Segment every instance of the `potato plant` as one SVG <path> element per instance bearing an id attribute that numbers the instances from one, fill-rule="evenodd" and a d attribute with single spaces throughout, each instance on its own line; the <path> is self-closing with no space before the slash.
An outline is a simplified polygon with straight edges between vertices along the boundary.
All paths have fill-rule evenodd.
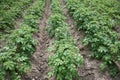
<path id="1" fill-rule="evenodd" d="M 51 8 L 53 15 L 51 15 L 48 22 L 49 26 L 47 29 L 49 34 L 51 34 L 49 35 L 55 39 L 54 45 L 53 43 L 53 47 L 49 47 L 49 49 L 53 54 L 50 56 L 48 64 L 52 67 L 52 69 L 49 73 L 49 75 L 50 77 L 55 76 L 56 80 L 70 80 L 77 79 L 79 77 L 77 71 L 77 67 L 79 67 L 83 62 L 83 58 L 80 54 L 79 49 L 80 48 L 76 47 L 76 43 L 74 39 L 72 37 L 69 32 L 70 31 L 66 22 L 65 21 L 66 18 L 62 12 L 62 9 L 60 5 L 59 0 L 53 1 L 55 0 L 52 0 L 52 5 L 51 3 L 52 7 Z"/>
<path id="2" fill-rule="evenodd" d="M 37 26 L 39 22 L 39 17 L 42 17 L 42 14 L 45 3 L 44 4 L 42 0 L 39 0 L 37 4 L 36 2 L 32 7 L 27 10 L 26 15 L 24 18 L 24 24 L 26 24 L 32 27 L 33 28 L 39 29 L 38 28 L 40 27 Z"/>
<path id="3" fill-rule="evenodd" d="M 52 70 L 49 74 L 49 76 L 54 76 L 55 74 L 56 79 L 59 80 L 70 80 L 77 79 L 79 77 L 77 71 L 77 69 L 75 69 L 83 63 L 83 58 L 80 54 L 78 46 L 77 48 L 75 44 L 72 43 L 74 42 L 72 39 L 73 42 L 70 41 L 70 39 L 62 39 L 58 41 L 55 41 L 54 45 L 55 46 L 51 48 L 53 49 L 49 49 L 55 54 L 51 55 L 51 57 L 49 59 L 49 65 L 52 66 Z"/>
<path id="4" fill-rule="evenodd" d="M 48 23 L 48 24 L 51 26 L 47 28 L 47 32 L 48 31 L 50 36 L 53 37 L 55 36 L 55 32 L 58 27 L 63 27 L 63 24 L 65 27 L 66 23 L 64 23 L 65 17 L 63 15 L 59 14 L 55 14 L 51 16 L 50 17 Z"/>
<path id="5" fill-rule="evenodd" d="M 119 34 L 115 31 L 112 29 L 117 25 L 119 24 L 120 16 L 120 9 L 119 2 L 116 0 L 105 0 L 107 1 L 101 0 L 67 0 L 66 2 L 66 6 L 67 5 L 69 10 L 77 24 L 78 30 L 84 30 L 86 35 L 84 41 L 83 39 L 83 44 L 86 45 L 90 45 L 92 52 L 91 56 L 101 60 L 103 61 L 103 63 L 101 66 L 102 70 L 103 68 L 104 67 L 104 70 L 108 64 L 109 68 L 115 66 L 114 62 L 117 61 L 119 62 L 120 60 L 120 41 L 118 40 L 118 36 Z M 110 70 L 115 70 L 110 72 L 114 76 L 117 70 L 115 68 L 117 67 L 114 67 L 114 69 L 110 69 Z M 114 5 L 111 5 L 112 4 Z M 104 66 L 103 65 L 104 63 Z"/>
<path id="6" fill-rule="evenodd" d="M 52 1 L 51 8 L 53 15 L 54 13 L 63 14 L 63 12 L 59 1 L 55 0 L 56 1 Z"/>
<path id="7" fill-rule="evenodd" d="M 22 74 L 26 72 L 30 69 L 30 56 L 35 50 L 35 41 L 32 37 L 32 31 L 33 33 L 34 29 L 30 28 L 26 25 L 25 25 L 20 28 L 21 29 L 16 30 L 11 34 L 9 39 L 10 39 L 7 46 L 4 47 L 0 53 L 0 64 L 3 64 L 1 65 L 1 69 L 2 71 L 0 73 L 1 80 L 5 80 L 5 76 L 9 74 L 7 74 L 9 71 L 10 75 L 8 76 L 11 76 L 10 79 L 15 80 L 20 80 L 20 75 L 24 75 Z"/>
<path id="8" fill-rule="evenodd" d="M 0 10 L 1 8 L 0 13 L 0 30 L 3 32 L 10 32 L 11 29 L 14 29 L 14 23 L 16 19 L 22 16 L 22 12 L 29 4 L 33 2 L 32 0 L 23 0 L 19 1 L 21 0 L 15 1 L 16 0 L 12 1 L 4 0 L 6 1 L 2 1 L 0 4 Z"/>
<path id="9" fill-rule="evenodd" d="M 31 55 L 33 54 L 35 50 L 35 46 L 37 42 L 34 38 L 33 40 L 33 33 L 37 32 L 38 23 L 36 23 L 36 22 L 31 25 L 32 24 L 28 24 L 31 20 L 30 21 L 31 17 L 26 23 L 26 21 L 24 17 L 24 21 L 25 22 L 21 23 L 20 28 L 19 28 L 15 30 L 13 30 L 8 39 L 7 44 L 2 50 L 1 48 L 0 55 L 0 78 L 1 80 L 5 80 L 6 78 L 6 76 L 10 76 L 10 79 L 13 80 L 21 80 L 21 76 L 23 75 L 31 69 L 30 60 Z M 36 21 L 40 19 L 42 17 L 40 16 L 43 10 L 45 5 L 45 1 L 43 0 L 37 0 L 34 6 L 30 7 L 27 11 L 25 17 L 30 15 L 34 16 L 33 15 L 37 18 L 33 18 L 34 21 Z M 37 8 L 39 9 L 39 13 L 37 9 L 36 11 L 33 9 L 36 9 Z M 29 12 L 31 11 L 34 11 L 33 13 Z M 32 27 L 35 25 L 36 25 L 36 27 Z M 33 14 L 35 13 L 37 12 L 37 14 Z"/>

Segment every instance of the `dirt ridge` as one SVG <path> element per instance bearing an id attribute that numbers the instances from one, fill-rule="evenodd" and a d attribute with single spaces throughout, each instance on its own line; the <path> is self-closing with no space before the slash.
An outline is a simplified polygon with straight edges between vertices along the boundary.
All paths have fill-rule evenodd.
<path id="1" fill-rule="evenodd" d="M 50 4 L 50 0 L 46 0 L 46 5 L 44 10 L 42 19 L 40 20 L 39 29 L 40 29 L 38 33 L 36 33 L 34 37 L 38 40 L 38 45 L 36 46 L 36 50 L 31 59 L 31 62 L 32 68 L 31 72 L 28 72 L 27 77 L 25 80 L 49 80 L 48 78 L 48 74 L 49 68 L 47 62 L 48 64 L 49 51 L 48 53 L 47 49 L 51 42 L 51 40 L 46 30 L 47 25 L 47 21 L 49 17 L 51 14 Z"/>

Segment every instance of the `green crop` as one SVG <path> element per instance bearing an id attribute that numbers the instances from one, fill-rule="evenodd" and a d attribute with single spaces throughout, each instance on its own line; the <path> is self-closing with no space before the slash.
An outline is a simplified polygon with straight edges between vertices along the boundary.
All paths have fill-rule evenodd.
<path id="1" fill-rule="evenodd" d="M 23 23 L 21 23 L 20 27 L 18 29 L 14 30 L 11 31 L 11 34 L 10 34 L 6 43 L 8 44 L 6 46 L 1 49 L 0 54 L 0 78 L 1 80 L 5 80 L 7 75 L 11 77 L 9 78 L 12 80 L 21 80 L 21 76 L 25 74 L 26 72 L 30 71 L 31 67 L 30 62 L 31 55 L 34 53 L 36 44 L 37 42 L 33 37 L 33 33 L 37 32 L 38 26 L 38 21 L 41 17 L 41 14 L 43 10 L 45 5 L 45 1 L 43 0 L 38 0 L 34 3 L 36 4 L 32 6 L 26 11 Z M 39 10 L 36 10 L 35 12 L 36 7 Z M 35 11 L 34 12 L 31 13 L 31 11 Z"/>
<path id="2" fill-rule="evenodd" d="M 51 3 L 52 7 L 51 8 L 53 15 L 51 15 L 48 21 L 48 23 L 49 27 L 47 28 L 49 35 L 55 39 L 55 41 L 52 47 L 49 48 L 49 49 L 53 54 L 50 56 L 48 64 L 52 67 L 52 69 L 49 73 L 49 75 L 50 77 L 55 76 L 56 80 L 68 80 L 77 79 L 79 77 L 77 71 L 77 66 L 78 68 L 81 64 L 82 66 L 83 61 L 83 57 L 81 55 L 79 51 L 79 49 L 80 48 L 76 47 L 76 43 L 73 39 L 69 32 L 71 30 L 68 27 L 67 23 L 65 22 L 66 18 L 62 12 L 62 9 L 58 0 L 54 1 L 55 0 L 52 0 L 52 5 Z"/>
<path id="3" fill-rule="evenodd" d="M 120 15 L 120 9 L 119 2 L 116 0 L 105 0 L 107 1 L 101 0 L 67 0 L 67 5 L 69 10 L 77 24 L 78 30 L 84 30 L 85 32 L 85 37 L 83 41 L 83 44 L 86 45 L 90 45 L 90 48 L 92 52 L 91 56 L 101 60 L 103 61 L 102 68 L 102 69 L 106 67 L 107 65 L 109 66 L 113 66 L 115 65 L 114 62 L 117 61 L 119 62 L 120 50 L 120 41 L 118 39 L 118 35 L 119 35 L 116 31 L 112 30 L 118 25 L 119 25 Z M 115 75 L 116 72 L 112 74 Z M 113 70 L 116 71 L 116 68 Z M 110 70 L 112 70 L 111 68 Z"/>

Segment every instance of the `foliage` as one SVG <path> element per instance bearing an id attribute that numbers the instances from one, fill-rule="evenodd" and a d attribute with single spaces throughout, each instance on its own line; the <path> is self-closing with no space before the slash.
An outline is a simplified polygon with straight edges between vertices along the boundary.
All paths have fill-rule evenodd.
<path id="1" fill-rule="evenodd" d="M 68 8 L 72 14 L 73 17 L 77 24 L 79 30 L 84 30 L 86 35 L 85 39 L 83 41 L 84 45 L 90 45 L 92 52 L 91 56 L 101 60 L 107 65 L 113 66 L 114 62 L 115 61 L 119 61 L 118 58 L 119 60 L 118 56 L 120 56 L 120 41 L 118 39 L 118 33 L 113 30 L 118 23 L 120 19 L 120 9 L 119 2 L 116 0 L 105 0 L 107 1 L 101 0 L 68 0 L 67 3 Z M 104 66 L 106 65 L 102 64 L 103 67 L 101 68 L 106 67 Z"/>
<path id="2" fill-rule="evenodd" d="M 53 45 L 54 46 L 49 48 L 49 50 L 54 54 L 50 56 L 48 64 L 52 67 L 52 69 L 49 73 L 50 78 L 51 77 L 55 75 L 57 80 L 70 80 L 78 78 L 77 68 L 76 70 L 76 68 L 80 66 L 83 62 L 83 57 L 80 55 L 79 48 L 76 47 L 76 43 L 75 42 L 71 36 L 69 32 L 70 31 L 68 27 L 67 23 L 65 23 L 65 20 L 66 18 L 62 12 L 62 9 L 58 0 L 54 1 L 55 0 L 52 0 L 52 9 L 51 7 L 53 14 L 54 15 L 51 15 L 48 22 L 49 26 L 47 29 L 50 36 L 53 37 L 54 37 L 55 41 Z"/>
<path id="3" fill-rule="evenodd" d="M 52 1 L 54 0 L 52 0 L 51 7 L 52 12 L 53 14 L 55 13 L 58 14 L 56 13 L 60 14 L 63 14 L 63 12 L 59 1 L 57 0 Z"/>
<path id="4" fill-rule="evenodd" d="M 58 27 L 63 27 L 67 24 L 64 23 L 65 17 L 63 15 L 59 14 L 55 14 L 51 16 L 50 17 L 48 21 L 49 26 L 50 25 L 47 29 L 48 31 L 50 36 L 53 37 L 55 36 L 55 32 Z"/>
<path id="5" fill-rule="evenodd" d="M 32 0 L 23 0 L 19 1 L 21 0 L 16 1 L 16 0 L 14 1 L 16 2 L 12 1 L 4 0 L 6 1 L 2 1 L 0 4 L 0 10 L 1 8 L 0 13 L 0 30 L 3 32 L 8 32 L 12 29 L 14 29 L 14 23 L 16 19 L 22 16 L 22 12 L 24 9 L 25 8 L 31 3 L 32 3 Z"/>
<path id="6" fill-rule="evenodd" d="M 49 76 L 53 76 L 55 74 L 57 78 L 57 80 L 72 80 L 74 77 L 74 79 L 78 77 L 77 71 L 76 67 L 81 65 L 83 62 L 83 58 L 80 54 L 79 52 L 79 48 L 77 48 L 74 44 L 70 43 L 71 42 L 67 39 L 68 40 L 64 39 L 62 39 L 60 40 L 55 42 L 54 45 L 53 49 L 55 50 L 50 50 L 56 54 L 53 54 L 49 59 L 49 65 L 51 65 L 53 69 L 53 72 L 51 72 L 50 71 Z"/>
<path id="7" fill-rule="evenodd" d="M 20 28 L 17 29 L 12 31 L 8 39 L 7 44 L 2 50 L 1 48 L 0 55 L 0 78 L 3 80 L 5 80 L 6 76 L 9 72 L 10 79 L 13 80 L 21 80 L 21 75 L 25 74 L 26 72 L 30 70 L 31 67 L 30 62 L 30 58 L 32 54 L 35 50 L 36 40 L 33 39 L 33 33 L 37 31 L 38 23 L 34 22 L 36 23 L 29 24 L 27 23 L 31 23 L 32 19 L 34 21 L 38 21 L 41 16 L 36 14 L 41 14 L 44 8 L 45 2 L 44 0 L 37 0 L 35 5 L 29 8 L 25 14 L 24 22 L 22 24 L 21 22 Z M 33 11 L 32 9 L 35 9 L 37 5 L 38 9 L 42 9 L 38 11 L 34 11 L 34 13 L 38 12 L 39 13 L 35 14 L 29 12 L 30 10 Z M 28 20 L 27 16 L 33 16 L 33 14 L 35 18 L 31 18 Z M 41 5 L 42 3 L 42 7 Z"/>
<path id="8" fill-rule="evenodd" d="M 31 7 L 27 10 L 26 15 L 24 18 L 24 24 L 26 24 L 33 28 L 39 29 L 38 28 L 40 27 L 36 26 L 39 24 L 39 17 L 42 17 L 42 14 L 45 3 L 44 4 L 42 0 L 39 0 L 38 3 L 36 3 Z"/>
<path id="9" fill-rule="evenodd" d="M 13 31 L 9 38 L 10 40 L 8 41 L 8 45 L 2 49 L 1 53 L 0 54 L 0 63 L 3 65 L 1 66 L 4 72 L 5 70 L 7 75 L 7 71 L 9 71 L 11 75 L 11 76 L 15 77 L 19 76 L 20 78 L 20 74 L 22 74 L 26 72 L 30 69 L 30 62 L 29 64 L 30 59 L 30 55 L 34 52 L 35 48 L 35 41 L 32 37 L 32 31 L 33 33 L 34 29 L 30 28 L 26 25 L 22 26 L 20 29 Z M 16 76 L 14 76 L 14 74 L 17 73 L 15 74 L 19 74 Z M 11 77 L 11 79 L 16 80 L 16 77 L 15 79 Z M 3 77 L 1 74 L 0 76 Z M 16 72 L 14 73 L 11 72 Z M 2 72 L 1 73 L 2 75 Z"/>
<path id="10" fill-rule="evenodd" d="M 36 28 L 39 22 L 40 21 L 36 19 L 39 18 L 33 15 L 26 15 L 24 18 L 24 23 L 31 26 L 31 27 Z"/>

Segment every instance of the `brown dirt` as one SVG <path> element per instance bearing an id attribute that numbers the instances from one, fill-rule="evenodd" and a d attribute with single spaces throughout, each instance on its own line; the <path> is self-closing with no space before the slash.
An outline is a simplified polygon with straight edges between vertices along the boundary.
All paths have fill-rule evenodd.
<path id="1" fill-rule="evenodd" d="M 89 56 L 90 51 L 87 45 L 87 47 L 85 46 L 83 46 L 82 41 L 84 37 L 83 33 L 82 31 L 78 31 L 76 28 L 75 22 L 70 15 L 69 12 L 66 7 L 65 2 L 64 4 L 63 0 L 60 0 L 63 10 L 64 13 L 67 18 L 66 21 L 68 24 L 71 30 L 70 32 L 73 37 L 73 38 L 77 40 L 77 46 L 79 47 L 80 51 L 84 58 L 84 63 L 82 67 L 78 68 L 78 72 L 80 76 L 79 80 L 113 80 L 110 76 L 108 72 L 109 71 L 105 71 L 103 74 L 101 71 L 99 67 L 101 63 L 100 61 L 93 59 L 92 60 Z"/>
<path id="2" fill-rule="evenodd" d="M 120 25 L 116 26 L 115 30 L 119 33 L 120 33 Z"/>
<path id="3" fill-rule="evenodd" d="M 3 47 L 2 44 L 3 46 L 2 41 L 2 40 L 0 40 L 0 49 Z"/>
<path id="4" fill-rule="evenodd" d="M 118 35 L 120 41 L 120 23 L 116 28 L 115 26 L 115 31 L 119 33 L 119 37 Z"/>
<path id="5" fill-rule="evenodd" d="M 48 53 L 47 49 L 50 44 L 51 44 L 52 40 L 50 39 L 48 34 L 46 30 L 48 17 L 51 15 L 50 4 L 50 0 L 46 0 L 46 5 L 45 10 L 43 14 L 43 18 L 40 20 L 40 24 L 39 28 L 40 28 L 39 32 L 35 35 L 35 38 L 39 41 L 37 47 L 36 45 L 36 50 L 31 59 L 32 70 L 29 72 L 28 73 L 26 79 L 23 80 L 49 80 L 48 75 L 49 70 L 50 68 L 49 69 L 47 62 L 48 64 L 48 58 L 50 54 L 51 53 Z"/>

